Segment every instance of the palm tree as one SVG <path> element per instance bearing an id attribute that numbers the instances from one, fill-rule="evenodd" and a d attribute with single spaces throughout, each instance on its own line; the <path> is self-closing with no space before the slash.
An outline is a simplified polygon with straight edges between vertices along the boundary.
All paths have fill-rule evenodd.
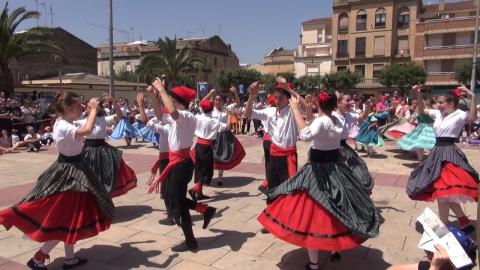
<path id="1" fill-rule="evenodd" d="M 144 82 L 150 82 L 156 77 L 162 74 L 166 75 L 168 81 L 173 85 L 175 85 L 186 80 L 188 81 L 188 73 L 194 71 L 197 67 L 197 65 L 204 64 L 205 60 L 203 57 L 195 55 L 192 49 L 186 46 L 180 49 L 177 49 L 177 38 L 171 39 L 165 36 L 165 39 L 159 39 L 156 44 L 160 51 L 158 54 L 152 54 L 148 55 L 143 58 L 139 67 L 140 76 Z"/>
<path id="2" fill-rule="evenodd" d="M 14 91 L 14 79 L 9 65 L 12 60 L 18 60 L 24 56 L 47 52 L 55 53 L 60 51 L 60 46 L 50 41 L 49 42 L 47 37 L 52 34 L 51 30 L 47 28 L 32 28 L 26 31 L 19 33 L 15 33 L 18 27 L 22 22 L 38 17 L 39 13 L 35 11 L 28 11 L 23 7 L 16 8 L 16 9 L 9 13 L 8 2 L 6 2 L 3 10 L 0 15 L 0 89 L 6 91 L 8 94 Z"/>

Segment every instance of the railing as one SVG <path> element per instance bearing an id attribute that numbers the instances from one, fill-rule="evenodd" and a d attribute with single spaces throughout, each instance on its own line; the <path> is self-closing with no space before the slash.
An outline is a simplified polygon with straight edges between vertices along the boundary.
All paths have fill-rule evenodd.
<path id="1" fill-rule="evenodd" d="M 438 46 L 430 46 L 424 47 L 424 50 L 433 50 L 450 49 L 456 49 L 467 48 L 471 48 L 475 45 L 473 44 L 459 44 L 461 45 L 456 45 Z M 480 48 L 480 45 L 479 46 Z"/>
<path id="2" fill-rule="evenodd" d="M 337 52 L 336 56 L 338 57 L 336 58 L 349 58 L 349 56 L 348 52 Z"/>
<path id="3" fill-rule="evenodd" d="M 437 23 L 442 22 L 455 21 L 468 20 L 475 19 L 475 16 L 465 16 L 461 17 L 446 18 L 440 19 L 432 19 L 426 20 L 422 23 L 428 24 L 429 23 Z M 422 22 L 417 22 L 420 23 Z"/>
<path id="4" fill-rule="evenodd" d="M 361 87 L 378 86 L 380 85 L 379 79 L 375 78 L 361 78 L 359 84 L 357 86 Z"/>

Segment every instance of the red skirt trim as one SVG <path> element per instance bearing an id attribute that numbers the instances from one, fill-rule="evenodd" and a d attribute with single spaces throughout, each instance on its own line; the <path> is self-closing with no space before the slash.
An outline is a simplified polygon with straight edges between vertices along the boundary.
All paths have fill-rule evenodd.
<path id="1" fill-rule="evenodd" d="M 387 132 L 389 136 L 390 136 L 398 140 L 405 136 L 407 134 L 405 133 L 400 131 L 392 130 Z"/>
<path id="2" fill-rule="evenodd" d="M 110 194 L 112 198 L 120 196 L 125 194 L 129 191 L 137 187 L 137 179 L 134 171 L 127 165 L 123 159 L 122 158 L 121 164 L 120 162 L 118 177 L 115 187 L 114 191 Z"/>
<path id="3" fill-rule="evenodd" d="M 297 246 L 308 248 L 331 251 L 338 251 L 355 248 L 368 239 L 353 235 L 341 222 L 316 201 L 306 192 L 301 191 L 290 195 L 284 195 L 277 198 L 272 204 L 268 206 L 258 218 L 263 227 L 278 238 Z"/>
<path id="4" fill-rule="evenodd" d="M 468 172 L 452 163 L 444 163 L 439 177 L 422 193 L 410 197 L 414 200 L 431 201 L 444 197 L 461 195 L 470 197 L 476 201 L 478 201 L 478 184 L 472 176 Z"/>
<path id="5" fill-rule="evenodd" d="M 13 225 L 33 240 L 40 242 L 52 240 L 59 240 L 69 244 L 75 244 L 77 241 L 95 236 L 100 232 L 106 230 L 110 227 L 111 221 L 101 213 L 94 197 L 90 192 L 60 192 L 49 197 L 25 203 L 0 211 L 0 222 L 8 231 Z"/>
<path id="6" fill-rule="evenodd" d="M 231 160 L 227 163 L 214 162 L 214 169 L 217 170 L 230 170 L 234 168 L 239 165 L 246 155 L 245 149 L 243 147 L 239 140 L 235 137 L 234 138 L 234 152 Z"/>

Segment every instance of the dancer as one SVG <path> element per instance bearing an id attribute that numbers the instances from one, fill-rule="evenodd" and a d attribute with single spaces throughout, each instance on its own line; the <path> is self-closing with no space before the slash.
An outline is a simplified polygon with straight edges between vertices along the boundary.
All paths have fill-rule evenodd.
<path id="1" fill-rule="evenodd" d="M 409 178 L 407 188 L 407 193 L 411 199 L 425 201 L 438 201 L 439 217 L 444 224 L 448 224 L 448 220 L 449 208 L 453 211 L 458 220 L 460 227 L 463 231 L 469 232 L 475 230 L 469 219 L 466 217 L 460 204 L 469 201 L 478 201 L 478 195 L 477 190 L 478 186 L 479 176 L 475 169 L 470 165 L 465 155 L 454 143 L 466 123 L 475 121 L 477 116 L 475 106 L 471 106 L 469 114 L 457 108 L 459 99 L 463 91 L 471 97 L 471 104 L 476 104 L 475 94 L 462 85 L 453 91 L 448 92 L 439 98 L 439 110 L 425 109 L 421 91 L 421 87 L 417 85 L 412 88 L 416 92 L 418 99 L 418 110 L 420 114 L 426 114 L 435 119 L 433 127 L 436 138 L 436 143 L 429 156 L 418 165 L 412 172 Z"/>
<path id="2" fill-rule="evenodd" d="M 119 119 L 117 124 L 114 130 L 111 135 L 112 140 L 118 140 L 122 138 L 124 138 L 128 146 L 132 145 L 131 144 L 132 138 L 136 138 L 138 135 L 137 130 L 133 126 L 131 123 L 130 118 L 130 113 L 131 113 L 126 105 L 123 101 L 123 98 L 120 97 L 119 100 L 120 109 L 122 113 L 122 115 L 121 119 Z"/>
<path id="3" fill-rule="evenodd" d="M 91 169 L 84 160 L 82 155 L 83 145 L 83 137 L 91 134 L 94 128 L 99 103 L 98 99 L 91 99 L 86 106 L 91 111 L 85 126 L 77 127 L 72 123 L 80 118 L 82 111 L 81 98 L 73 93 L 68 92 L 57 95 L 55 106 L 61 117 L 54 124 L 54 137 L 59 154 L 58 160 L 39 176 L 36 186 L 20 203 L 0 212 L 0 222 L 8 231 L 13 225 L 31 239 L 43 243 L 41 248 L 27 264 L 33 270 L 46 270 L 45 262 L 49 257 L 49 253 L 60 242 L 65 242 L 65 257 L 63 269 L 69 269 L 87 263 L 87 259 L 78 257 L 74 252 L 74 245 L 77 241 L 91 237 L 109 228 L 113 216 L 114 206 L 108 192 Z"/>
<path id="4" fill-rule="evenodd" d="M 369 172 L 366 164 L 348 144 L 347 141 L 351 127 L 357 123 L 363 121 L 370 112 L 371 105 L 375 104 L 373 97 L 369 99 L 367 108 L 357 119 L 350 113 L 351 109 L 351 99 L 350 95 L 346 95 L 341 93 L 337 93 L 338 98 L 337 109 L 332 114 L 339 122 L 343 128 L 341 139 L 340 153 L 342 161 L 352 170 L 358 180 L 360 180 L 367 193 L 371 194 L 374 184 L 373 178 Z"/>
<path id="5" fill-rule="evenodd" d="M 359 132 L 356 139 L 356 143 L 367 148 L 368 157 L 373 157 L 374 153 L 374 147 L 379 147 L 384 146 L 384 142 L 382 137 L 378 129 L 378 120 L 375 115 L 376 115 L 375 111 L 376 109 L 374 105 L 370 106 L 370 104 L 368 104 L 373 111 L 374 112 L 369 113 L 367 117 L 360 127 Z"/>
<path id="6" fill-rule="evenodd" d="M 107 116 L 102 108 L 97 109 L 97 115 L 92 133 L 85 137 L 84 150 L 84 158 L 89 166 L 98 177 L 101 182 L 110 193 L 112 198 L 126 194 L 137 186 L 137 178 L 134 171 L 126 163 L 122 157 L 122 151 L 112 146 L 105 141 L 107 134 L 107 127 L 122 118 L 122 112 L 118 103 L 114 103 L 115 115 Z M 75 126 L 82 126 L 86 125 L 87 119 L 74 121 Z M 87 108 L 85 112 L 87 116 L 92 112 Z M 107 97 L 107 100 L 114 102 L 112 97 Z"/>
<path id="7" fill-rule="evenodd" d="M 230 118 L 230 113 L 228 117 L 227 124 L 221 122 L 211 115 L 214 106 L 212 101 L 209 99 L 204 99 L 199 103 L 202 113 L 195 116 L 196 124 L 195 135 L 197 139 L 195 146 L 192 150 L 192 157 L 194 157 L 195 164 L 194 177 L 194 187 L 188 191 L 188 192 L 194 201 L 208 199 L 209 197 L 203 194 L 203 185 L 205 184 L 209 185 L 213 177 L 214 171 L 214 160 L 213 145 L 219 133 L 231 129 Z"/>
<path id="8" fill-rule="evenodd" d="M 355 175 L 340 159 L 340 144 L 343 126 L 331 115 L 338 101 L 335 93 L 323 91 L 316 99 L 320 109 L 320 116 L 314 119 L 308 127 L 299 109 L 299 101 L 292 96 L 291 106 L 302 140 L 311 141 L 309 153 L 309 162 L 304 165 L 302 169 L 289 180 L 270 190 L 268 196 L 271 200 L 275 199 L 261 214 L 258 219 L 262 226 L 279 238 L 292 244 L 308 249 L 310 262 L 306 265 L 306 269 L 319 269 L 319 250 L 325 251 L 324 255 L 329 257 L 332 251 L 340 251 L 355 248 L 369 238 L 377 237 L 379 228 L 379 216 L 372 201 Z"/>
<path id="9" fill-rule="evenodd" d="M 270 133 L 271 128 L 269 125 L 272 123 L 268 121 L 262 121 L 264 135 L 263 138 L 264 162 L 265 168 L 265 180 L 261 182 L 263 183 L 258 187 L 258 190 L 265 194 L 267 194 L 268 186 L 268 179 L 270 155 L 271 139 Z M 276 107 L 275 100 L 275 95 L 272 94 L 268 96 L 267 101 L 267 105 L 270 107 Z"/>
<path id="10" fill-rule="evenodd" d="M 175 252 L 194 251 L 198 249 L 198 244 L 193 233 L 192 226 L 192 222 L 189 209 L 195 210 L 203 214 L 204 220 L 203 229 L 207 228 L 217 209 L 202 203 L 197 203 L 187 198 L 187 186 L 193 175 L 193 169 L 194 165 L 190 155 L 190 149 L 193 143 L 193 139 L 196 126 L 195 117 L 192 113 L 187 110 L 190 102 L 196 95 L 196 91 L 186 87 L 176 87 L 171 90 L 171 95 L 169 96 L 164 87 L 164 83 L 158 78 L 154 81 L 153 86 L 158 93 L 166 109 L 170 115 L 169 119 L 171 127 L 168 138 L 169 148 L 169 163 L 162 173 L 159 178 L 150 184 L 149 192 L 160 192 L 160 185 L 166 185 L 165 190 L 165 195 L 167 202 L 168 212 L 172 217 L 177 225 L 181 227 L 185 237 L 185 241 L 171 249 Z M 162 113 L 157 103 L 153 103 L 158 118 L 162 119 Z"/>

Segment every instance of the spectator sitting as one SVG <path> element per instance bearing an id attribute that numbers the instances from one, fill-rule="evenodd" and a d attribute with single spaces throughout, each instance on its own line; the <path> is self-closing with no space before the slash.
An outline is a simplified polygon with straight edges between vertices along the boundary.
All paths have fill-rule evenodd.
<path id="1" fill-rule="evenodd" d="M 20 139 L 18 135 L 18 131 L 15 129 L 12 130 L 11 141 L 12 145 L 13 145 L 20 142 Z"/>
<path id="2" fill-rule="evenodd" d="M 40 136 L 32 126 L 28 126 L 27 129 L 27 134 L 24 138 L 24 145 L 27 145 L 27 152 L 38 152 L 41 147 L 41 138 Z"/>
<path id="3" fill-rule="evenodd" d="M 47 145 L 50 146 L 53 142 L 53 134 L 51 128 L 52 127 L 45 127 L 44 132 L 43 136 L 42 134 L 42 139 L 41 141 L 43 145 Z"/>

